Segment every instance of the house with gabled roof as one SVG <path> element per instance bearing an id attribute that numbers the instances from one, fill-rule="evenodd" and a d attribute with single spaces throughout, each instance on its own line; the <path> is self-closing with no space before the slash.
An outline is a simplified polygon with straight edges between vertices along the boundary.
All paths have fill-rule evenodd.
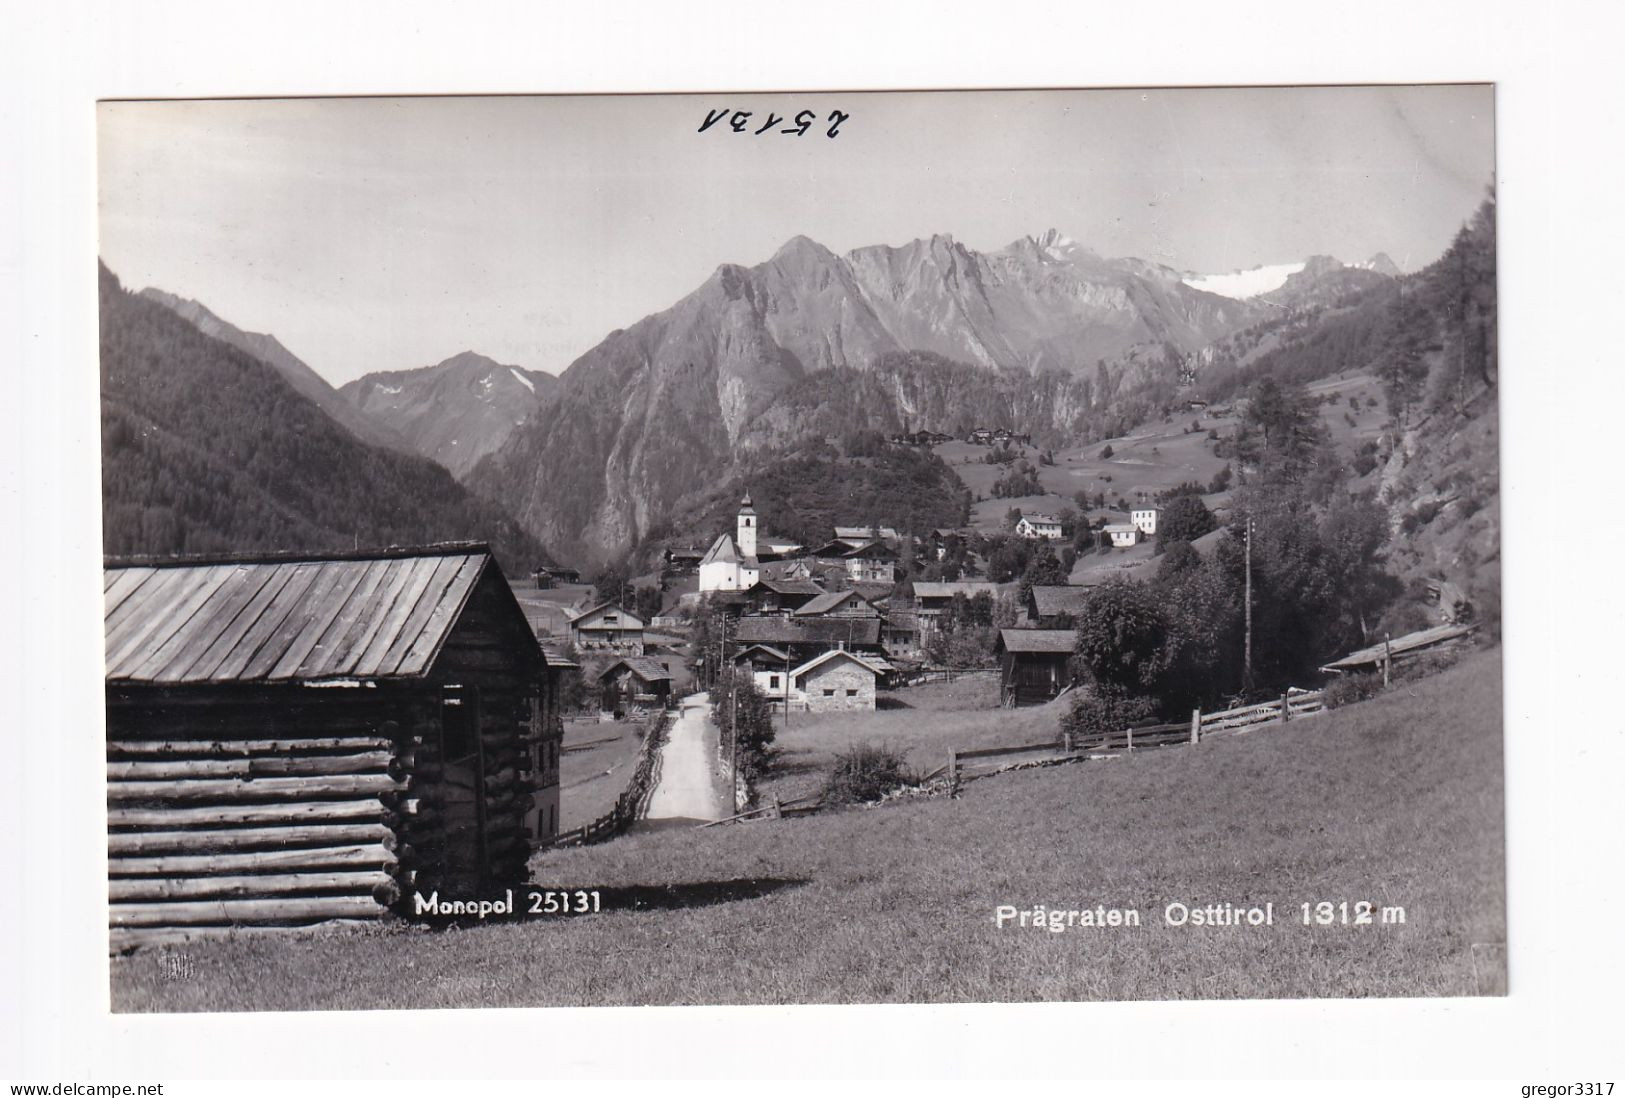
<path id="1" fill-rule="evenodd" d="M 876 684 L 886 672 L 885 664 L 846 649 L 833 649 L 809 660 L 790 672 L 790 704 L 810 712 L 830 712 L 875 709 Z"/>
<path id="2" fill-rule="evenodd" d="M 1060 539 L 1063 535 L 1060 520 L 1056 516 L 1038 513 L 1023 513 L 1016 525 L 1015 532 L 1022 537 L 1030 539 Z"/>
<path id="3" fill-rule="evenodd" d="M 881 616 L 879 609 L 855 589 L 822 592 L 792 612 L 792 617 L 798 620 L 814 617 L 830 617 L 865 618 Z"/>
<path id="4" fill-rule="evenodd" d="M 580 651 L 608 651 L 623 655 L 640 656 L 644 655 L 644 632 L 646 624 L 642 618 L 614 603 L 601 603 L 571 616 L 569 624 L 570 641 Z"/>
<path id="5" fill-rule="evenodd" d="M 653 706 L 670 705 L 674 674 L 658 660 L 647 656 L 621 657 L 598 675 L 604 710 L 621 711 L 633 704 Z"/>

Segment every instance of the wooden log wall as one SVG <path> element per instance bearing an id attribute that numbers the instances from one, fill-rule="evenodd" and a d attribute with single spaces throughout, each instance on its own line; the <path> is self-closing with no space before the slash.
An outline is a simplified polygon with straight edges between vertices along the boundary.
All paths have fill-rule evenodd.
<path id="1" fill-rule="evenodd" d="M 183 932 L 232 927 L 291 927 L 333 920 L 379 920 L 401 897 L 413 852 L 398 834 L 411 804 L 413 752 L 388 737 L 366 736 L 224 741 L 209 739 L 113 740 L 107 748 L 110 925 L 115 950 Z"/>

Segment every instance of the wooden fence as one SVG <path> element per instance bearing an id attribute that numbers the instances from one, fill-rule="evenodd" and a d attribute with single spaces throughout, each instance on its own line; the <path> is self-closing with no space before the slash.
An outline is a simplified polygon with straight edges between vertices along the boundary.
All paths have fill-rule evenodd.
<path id="1" fill-rule="evenodd" d="M 560 834 L 544 845 L 550 848 L 585 845 L 609 840 L 621 834 L 643 815 L 658 779 L 661 748 L 665 740 L 671 717 L 670 710 L 657 710 L 645 736 L 631 777 L 611 810 L 590 823 Z"/>
<path id="2" fill-rule="evenodd" d="M 1287 722 L 1324 711 L 1323 692 L 1291 691 L 1275 701 L 1205 713 L 1193 710 L 1190 721 L 1129 728 L 1075 737 L 1069 733 L 1040 743 L 964 750 L 949 750 L 947 765 L 929 776 L 946 773 L 951 782 L 987 774 L 1005 768 L 1009 763 L 992 761 L 1023 755 L 1064 759 L 1105 752 L 1126 752 L 1181 745 L 1193 745 L 1217 735 L 1241 732 L 1260 724 Z"/>
<path id="3" fill-rule="evenodd" d="M 332 920 L 369 921 L 383 918 L 411 881 L 411 847 L 402 839 L 419 804 L 409 796 L 413 755 L 385 737 L 358 736 L 275 740 L 110 742 L 107 747 L 110 932 L 114 949 L 226 926 L 291 926 Z"/>

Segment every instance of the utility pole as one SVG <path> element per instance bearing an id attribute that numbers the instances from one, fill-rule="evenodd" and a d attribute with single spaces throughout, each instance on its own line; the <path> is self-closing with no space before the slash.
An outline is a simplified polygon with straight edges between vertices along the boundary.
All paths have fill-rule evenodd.
<path id="1" fill-rule="evenodd" d="M 1249 513 L 1246 522 L 1245 547 L 1244 641 L 1244 663 L 1242 688 L 1244 693 L 1250 693 L 1253 686 L 1252 663 L 1252 578 L 1251 551 L 1253 520 Z"/>

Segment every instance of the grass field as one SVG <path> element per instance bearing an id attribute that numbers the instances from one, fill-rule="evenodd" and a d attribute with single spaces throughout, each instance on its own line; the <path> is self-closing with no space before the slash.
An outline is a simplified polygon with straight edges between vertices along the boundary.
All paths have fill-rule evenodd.
<path id="1" fill-rule="evenodd" d="M 537 885 L 601 888 L 605 913 L 436 932 L 408 929 L 203 942 L 183 946 L 184 967 L 164 948 L 112 960 L 112 1007 L 126 1011 L 716 1003 L 778 1003 L 1474 995 L 1474 944 L 1505 942 L 1500 652 L 1490 650 L 1440 675 L 1347 709 L 1200 745 L 992 777 L 967 784 L 959 796 L 697 831 L 662 831 L 540 856 L 533 865 Z M 997 905 L 1136 909 L 1141 927 L 1044 930 L 994 925 Z M 1170 903 L 1275 904 L 1272 927 L 1165 927 L 1161 912 Z M 1298 903 L 1348 900 L 1404 907 L 1404 925 L 1303 927 Z"/>
<path id="2" fill-rule="evenodd" d="M 824 714 L 792 714 L 788 728 L 780 718 L 775 746 L 778 754 L 772 773 L 758 786 L 759 795 L 789 801 L 818 792 L 839 753 L 861 744 L 883 745 L 903 755 L 909 767 L 922 775 L 944 764 L 948 750 L 1045 740 L 1056 735 L 1066 703 L 1016 710 L 998 709 L 998 676 L 996 671 L 963 676 L 951 683 L 934 683 L 880 693 L 880 708 L 872 712 Z"/>
<path id="3" fill-rule="evenodd" d="M 560 759 L 560 831 L 567 831 L 591 822 L 607 812 L 625 788 L 641 744 L 642 725 L 632 721 L 610 722 L 586 719 L 566 721 L 563 749 Z"/>

